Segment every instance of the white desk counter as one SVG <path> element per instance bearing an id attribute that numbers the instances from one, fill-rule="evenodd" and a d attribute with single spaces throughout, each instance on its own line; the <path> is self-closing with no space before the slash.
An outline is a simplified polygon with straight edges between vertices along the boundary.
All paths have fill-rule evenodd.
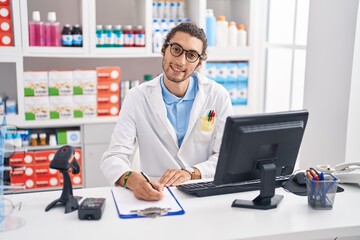
<path id="1" fill-rule="evenodd" d="M 284 198 L 277 209 L 267 210 L 258 210 L 235 208 L 230 207 L 232 202 L 235 198 L 251 200 L 258 195 L 258 191 L 247 192 L 200 198 L 187 195 L 174 188 L 173 191 L 185 211 L 184 215 L 154 218 L 119 219 L 111 193 L 110 188 L 75 189 L 73 195 L 84 197 L 106 197 L 106 206 L 103 216 L 99 221 L 79 220 L 76 211 L 64 215 L 64 206 L 56 207 L 45 213 L 45 207 L 54 200 L 60 197 L 61 191 L 42 192 L 7 195 L 14 203 L 22 202 L 22 207 L 20 211 L 15 210 L 11 215 L 25 219 L 25 225 L 17 229 L 0 233 L 0 239 L 9 240 L 32 239 L 40 240 L 91 239 L 187 239 L 287 239 L 295 240 L 314 239 L 360 239 L 360 186 L 342 186 L 346 191 L 342 193 L 338 193 L 335 198 L 333 210 L 313 210 L 307 203 L 307 198 L 288 193 L 281 188 L 276 189 L 276 193 L 284 195 Z"/>

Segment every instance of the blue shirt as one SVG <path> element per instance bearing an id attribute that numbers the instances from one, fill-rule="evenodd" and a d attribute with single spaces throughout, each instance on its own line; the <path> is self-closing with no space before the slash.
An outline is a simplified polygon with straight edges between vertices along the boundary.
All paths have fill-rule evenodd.
<path id="1" fill-rule="evenodd" d="M 167 112 L 167 116 L 173 127 L 176 133 L 179 147 L 181 146 L 183 140 L 187 130 L 191 111 L 192 107 L 198 89 L 197 78 L 190 77 L 189 85 L 184 97 L 180 98 L 174 95 L 165 87 L 163 77 L 162 75 L 160 82 L 161 84 L 163 98 L 166 108 Z"/>

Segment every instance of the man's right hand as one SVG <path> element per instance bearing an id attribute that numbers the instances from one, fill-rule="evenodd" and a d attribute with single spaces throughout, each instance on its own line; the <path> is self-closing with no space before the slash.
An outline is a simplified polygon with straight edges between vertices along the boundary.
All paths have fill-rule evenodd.
<path id="1" fill-rule="evenodd" d="M 128 177 L 126 187 L 132 190 L 134 194 L 135 197 L 140 200 L 151 201 L 157 201 L 162 199 L 163 195 L 162 190 L 163 192 L 164 186 L 164 185 L 152 180 L 150 180 L 154 188 L 152 188 L 151 184 L 147 182 L 145 178 L 140 174 L 136 172 L 132 172 L 132 174 Z M 121 186 L 123 186 L 123 182 L 124 176 L 128 173 L 125 173 L 120 179 Z"/>

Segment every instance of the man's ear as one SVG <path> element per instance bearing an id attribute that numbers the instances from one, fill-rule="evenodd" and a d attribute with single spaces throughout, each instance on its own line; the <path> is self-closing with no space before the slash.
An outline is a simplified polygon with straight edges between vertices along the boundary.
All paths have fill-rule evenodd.
<path id="1" fill-rule="evenodd" d="M 199 62 L 196 67 L 196 70 L 199 70 L 202 66 L 202 61 L 199 61 Z"/>

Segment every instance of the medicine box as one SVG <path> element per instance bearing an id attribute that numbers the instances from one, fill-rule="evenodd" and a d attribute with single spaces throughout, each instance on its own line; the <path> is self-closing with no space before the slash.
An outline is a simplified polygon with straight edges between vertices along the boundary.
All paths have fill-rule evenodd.
<path id="1" fill-rule="evenodd" d="M 0 33 L 10 33 L 11 35 L 12 31 L 12 23 L 10 19 L 8 19 L 0 18 Z"/>
<path id="2" fill-rule="evenodd" d="M 12 33 L 7 33 L 9 32 L 3 33 L 0 32 L 0 46 L 4 46 L 5 47 L 9 46 L 13 46 L 13 37 Z"/>
<path id="3" fill-rule="evenodd" d="M 50 95 L 49 100 L 50 119 L 69 119 L 73 118 L 73 96 L 51 96 Z"/>
<path id="4" fill-rule="evenodd" d="M 81 143 L 81 136 L 80 131 L 76 130 L 64 130 L 60 129 L 58 130 L 57 131 L 57 137 L 58 145 L 69 144 L 69 145 L 73 144 L 76 145 Z"/>
<path id="5" fill-rule="evenodd" d="M 120 82 L 120 79 L 121 71 L 120 67 L 98 67 L 97 70 L 97 76 L 98 82 L 103 81 L 109 81 L 116 82 Z"/>
<path id="6" fill-rule="evenodd" d="M 26 120 L 48 120 L 49 118 L 49 97 L 25 97 L 24 99 L 25 119 Z"/>
<path id="7" fill-rule="evenodd" d="M 46 71 L 28 71 L 24 72 L 24 96 L 48 96 L 48 72 Z"/>
<path id="8" fill-rule="evenodd" d="M 74 95 L 87 95 L 96 94 L 97 90 L 97 72 L 94 70 L 75 70 L 77 71 L 73 71 L 73 91 Z"/>
<path id="9" fill-rule="evenodd" d="M 96 117 L 97 115 L 97 95 L 77 95 L 73 96 L 73 104 L 74 118 L 89 118 Z"/>
<path id="10" fill-rule="evenodd" d="M 62 95 L 73 95 L 73 71 L 49 71 L 49 95 L 55 96 Z"/>

